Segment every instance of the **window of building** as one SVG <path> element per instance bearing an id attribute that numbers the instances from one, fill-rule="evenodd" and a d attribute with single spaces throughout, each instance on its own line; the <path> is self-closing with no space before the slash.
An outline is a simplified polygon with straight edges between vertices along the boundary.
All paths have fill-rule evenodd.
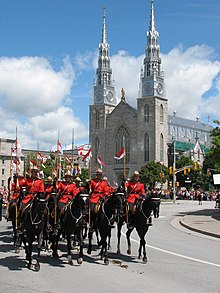
<path id="1" fill-rule="evenodd" d="M 2 169 L 2 175 L 6 174 L 5 173 L 5 169 Z"/>
<path id="2" fill-rule="evenodd" d="M 128 163 L 130 160 L 130 138 L 128 130 L 125 127 L 121 126 L 118 130 L 116 134 L 116 139 L 115 137 L 116 145 L 116 154 L 121 150 L 123 146 L 125 147 L 126 157 L 126 162 Z M 118 163 L 121 163 L 121 160 L 117 160 Z"/>
<path id="3" fill-rule="evenodd" d="M 164 162 L 164 141 L 163 134 L 160 134 L 160 161 L 163 162 Z"/>
<path id="4" fill-rule="evenodd" d="M 149 106 L 147 103 L 144 107 L 144 120 L 145 122 L 149 122 Z"/>
<path id="5" fill-rule="evenodd" d="M 2 180 L 2 182 L 1 186 L 4 187 L 5 183 L 5 180 Z"/>
<path id="6" fill-rule="evenodd" d="M 5 162 L 5 159 L 3 157 L 2 159 L 2 163 L 4 166 Z"/>
<path id="7" fill-rule="evenodd" d="M 149 137 L 147 133 L 145 134 L 144 143 L 144 160 L 145 162 L 149 162 Z"/>
<path id="8" fill-rule="evenodd" d="M 160 108 L 160 123 L 163 124 L 164 118 L 164 113 L 163 106 L 161 103 Z"/>
<path id="9" fill-rule="evenodd" d="M 95 127 L 98 128 L 99 128 L 100 124 L 100 115 L 98 110 L 96 110 L 95 123 Z"/>

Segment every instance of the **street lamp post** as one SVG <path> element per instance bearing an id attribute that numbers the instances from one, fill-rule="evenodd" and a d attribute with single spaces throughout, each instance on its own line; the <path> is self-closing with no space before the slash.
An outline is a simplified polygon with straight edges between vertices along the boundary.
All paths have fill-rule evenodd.
<path id="1" fill-rule="evenodd" d="M 176 199 L 176 174 L 175 169 L 176 171 L 176 141 L 174 136 L 173 141 L 173 203 L 175 203 Z"/>

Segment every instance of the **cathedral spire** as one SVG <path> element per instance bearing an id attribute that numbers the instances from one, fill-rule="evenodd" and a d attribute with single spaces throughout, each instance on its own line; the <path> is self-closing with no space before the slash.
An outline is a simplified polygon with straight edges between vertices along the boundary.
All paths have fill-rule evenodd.
<path id="1" fill-rule="evenodd" d="M 159 38 L 159 34 L 156 29 L 155 21 L 154 8 L 154 0 L 151 0 L 151 6 L 150 17 L 149 28 L 147 32 L 147 39 L 145 55 L 144 64 L 144 68 L 143 72 L 141 76 L 140 88 L 139 97 L 157 96 L 164 97 L 165 93 L 164 84 L 164 74 L 161 67 L 160 48 L 158 38 Z"/>
<path id="2" fill-rule="evenodd" d="M 106 26 L 106 6 L 104 6 L 103 22 L 102 33 L 102 37 L 101 42 L 102 44 L 106 44 L 107 43 L 107 39 Z"/>
<path id="3" fill-rule="evenodd" d="M 103 20 L 102 29 L 102 34 L 101 41 L 99 45 L 98 68 L 97 66 L 96 74 L 96 78 L 94 88 L 94 104 L 96 104 L 111 103 L 111 104 L 116 102 L 114 83 L 112 79 L 112 70 L 110 66 L 109 47 L 110 47 L 107 41 L 106 19 L 106 7 L 104 6 Z"/>
<path id="4" fill-rule="evenodd" d="M 155 21 L 154 14 L 154 0 L 151 0 L 151 13 L 150 20 L 149 31 L 154 32 L 152 31 L 156 31 Z"/>

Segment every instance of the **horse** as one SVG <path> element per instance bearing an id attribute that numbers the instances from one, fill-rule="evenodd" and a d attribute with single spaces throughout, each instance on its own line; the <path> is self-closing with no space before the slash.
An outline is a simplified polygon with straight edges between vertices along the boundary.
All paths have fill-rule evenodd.
<path id="1" fill-rule="evenodd" d="M 119 190 L 116 194 L 116 214 L 117 232 L 117 254 L 119 254 L 121 253 L 120 246 L 121 234 L 121 230 L 123 225 L 128 222 L 127 215 L 128 215 L 126 197 L 126 193 L 125 191 L 121 191 Z"/>
<path id="2" fill-rule="evenodd" d="M 93 226 L 89 228 L 89 232 L 88 235 L 89 239 L 89 243 L 87 253 L 91 255 L 92 247 L 92 235 L 94 231 L 98 230 L 101 239 L 99 243 L 101 245 L 101 249 L 100 254 L 102 260 L 104 257 L 104 264 L 108 265 L 109 263 L 108 255 L 107 250 L 107 237 L 110 237 L 111 233 L 111 229 L 112 221 L 113 223 L 115 217 L 116 197 L 115 193 L 112 193 L 109 197 L 105 197 L 101 200 L 99 209 L 98 210 L 96 214 L 90 214 L 93 219 Z"/>
<path id="3" fill-rule="evenodd" d="M 32 257 L 33 243 L 35 239 L 35 237 L 37 237 L 38 247 L 37 245 L 38 252 L 36 260 L 36 263 L 34 267 L 36 271 L 40 271 L 40 252 L 43 239 L 43 231 L 45 224 L 45 219 L 46 201 L 44 193 L 40 192 L 39 192 L 34 195 L 34 197 L 21 213 L 24 215 L 21 215 L 23 219 L 22 223 L 23 229 L 24 227 L 24 232 L 22 236 L 22 240 L 24 244 L 26 256 L 26 260 L 28 260 L 28 268 L 31 269 L 32 263 Z"/>
<path id="4" fill-rule="evenodd" d="M 26 193 L 26 189 L 27 188 L 23 187 L 20 189 L 19 196 L 16 200 L 13 200 L 9 205 L 9 218 L 10 218 L 12 222 L 13 234 L 14 245 L 15 249 L 15 253 L 19 253 L 20 251 L 21 246 L 22 242 L 20 233 L 18 233 L 18 224 L 19 220 L 18 218 L 21 201 L 24 197 Z"/>
<path id="5" fill-rule="evenodd" d="M 49 239 L 49 244 L 48 248 L 49 248 L 51 244 L 52 254 L 52 256 L 55 258 L 59 258 L 58 251 L 57 253 L 58 248 L 58 244 L 60 237 L 60 236 L 63 232 L 63 230 L 61 226 L 60 229 L 57 229 L 58 215 L 58 208 L 57 203 L 58 199 L 58 195 L 56 192 L 52 192 L 48 200 L 47 211 L 47 225 L 45 225 L 45 230 L 44 236 Z"/>
<path id="6" fill-rule="evenodd" d="M 73 264 L 71 255 L 72 243 L 75 243 L 75 240 L 77 240 L 79 247 L 79 254 L 77 260 L 77 264 L 82 264 L 83 260 L 83 237 L 84 219 L 85 203 L 83 199 L 84 193 L 81 198 L 80 191 L 67 205 L 65 209 L 64 218 L 64 228 L 67 241 L 68 258 L 68 262 L 71 266 Z"/>
<path id="7" fill-rule="evenodd" d="M 145 236 L 148 231 L 149 227 L 149 226 L 153 225 L 151 223 L 151 215 L 154 211 L 156 207 L 156 201 L 149 195 L 148 195 L 138 201 L 136 213 L 134 214 L 134 218 L 135 222 L 134 223 L 134 227 L 135 227 L 140 239 L 140 242 L 138 252 L 138 259 L 141 259 L 142 251 L 142 247 L 143 249 L 143 262 L 145 263 L 147 262 L 146 249 L 146 245 Z M 130 235 L 134 228 L 132 229 L 128 229 L 126 233 L 127 242 L 128 246 L 127 253 L 131 255 L 131 246 Z"/>

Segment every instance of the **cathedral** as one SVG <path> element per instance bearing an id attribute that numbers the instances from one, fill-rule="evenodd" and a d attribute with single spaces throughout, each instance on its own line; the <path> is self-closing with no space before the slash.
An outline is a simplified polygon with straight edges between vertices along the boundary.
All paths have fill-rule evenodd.
<path id="1" fill-rule="evenodd" d="M 168 101 L 166 96 L 164 76 L 162 69 L 162 61 L 160 57 L 160 48 L 158 38 L 159 35 L 156 29 L 154 13 L 154 1 L 152 0 L 151 5 L 150 20 L 146 43 L 145 56 L 143 63 L 143 69 L 141 73 L 136 108 L 131 107 L 126 100 L 125 96 L 125 92 L 122 88 L 121 101 L 117 103 L 115 88 L 110 61 L 109 48 L 109 44 L 107 40 L 106 23 L 106 15 L 104 11 L 101 41 L 99 45 L 98 67 L 97 67 L 93 93 L 93 98 L 89 113 L 90 117 L 89 122 L 89 137 L 93 155 L 92 164 L 92 173 L 95 173 L 95 169 L 99 166 L 98 157 L 100 157 L 105 164 L 103 170 L 110 182 L 119 182 L 122 176 L 130 177 L 134 171 L 150 161 L 160 162 L 167 166 L 168 120 Z M 118 160 L 113 157 L 124 148 L 126 154 L 124 159 Z"/>

